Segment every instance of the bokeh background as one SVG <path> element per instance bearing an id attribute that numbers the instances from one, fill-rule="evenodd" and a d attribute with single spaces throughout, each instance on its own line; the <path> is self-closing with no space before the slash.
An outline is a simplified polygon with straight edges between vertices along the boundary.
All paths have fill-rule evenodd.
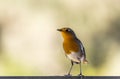
<path id="1" fill-rule="evenodd" d="M 63 75 L 67 73 L 69 68 L 70 68 L 70 61 L 65 57 L 64 52 L 62 46 L 63 39 L 60 33 L 56 31 L 57 28 L 68 27 L 72 28 L 76 33 L 78 37 L 83 43 L 85 47 L 87 56 L 88 64 L 82 65 L 83 67 L 83 71 L 84 75 L 91 76 L 120 76 L 120 0 L 0 0 L 0 76 L 48 76 L 52 75 L 54 76 L 59 75 Z M 77 75 L 79 72 L 79 65 L 75 65 L 72 71 L 72 75 Z"/>

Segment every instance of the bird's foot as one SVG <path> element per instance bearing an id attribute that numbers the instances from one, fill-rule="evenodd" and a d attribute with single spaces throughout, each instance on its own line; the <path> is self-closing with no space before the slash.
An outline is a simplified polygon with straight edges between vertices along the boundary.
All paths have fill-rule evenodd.
<path id="1" fill-rule="evenodd" d="M 81 73 L 79 74 L 77 75 L 79 76 L 85 76 Z"/>
<path id="2" fill-rule="evenodd" d="M 71 77 L 73 75 L 70 74 L 68 74 L 64 76 L 68 77 Z"/>
<path id="3" fill-rule="evenodd" d="M 80 73 L 78 76 L 82 77 L 80 78 L 83 79 L 84 77 L 84 75 Z"/>
<path id="4" fill-rule="evenodd" d="M 84 77 L 84 75 L 80 73 L 78 76 L 83 77 Z"/>

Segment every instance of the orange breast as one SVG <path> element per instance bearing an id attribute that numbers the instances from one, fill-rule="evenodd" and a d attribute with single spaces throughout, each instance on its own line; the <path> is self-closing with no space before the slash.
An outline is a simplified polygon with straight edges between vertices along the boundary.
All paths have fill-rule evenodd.
<path id="1" fill-rule="evenodd" d="M 72 52 L 80 52 L 80 47 L 78 43 L 76 42 L 74 41 L 76 40 L 64 40 L 63 44 L 63 48 L 64 48 L 66 54 L 70 54 Z"/>

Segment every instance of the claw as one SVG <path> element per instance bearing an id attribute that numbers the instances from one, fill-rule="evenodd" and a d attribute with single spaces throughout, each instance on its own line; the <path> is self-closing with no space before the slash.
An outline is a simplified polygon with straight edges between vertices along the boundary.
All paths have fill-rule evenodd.
<path id="1" fill-rule="evenodd" d="M 83 76 L 84 78 L 84 75 L 80 74 L 77 75 L 79 76 Z"/>

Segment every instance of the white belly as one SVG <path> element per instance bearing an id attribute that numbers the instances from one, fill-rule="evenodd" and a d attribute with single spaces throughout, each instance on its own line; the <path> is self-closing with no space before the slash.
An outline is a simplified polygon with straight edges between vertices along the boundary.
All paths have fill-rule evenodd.
<path id="1" fill-rule="evenodd" d="M 84 57 L 85 56 L 80 57 L 80 53 L 76 53 L 72 52 L 71 54 L 67 54 L 67 57 L 71 60 L 75 62 L 78 62 L 83 61 Z"/>

